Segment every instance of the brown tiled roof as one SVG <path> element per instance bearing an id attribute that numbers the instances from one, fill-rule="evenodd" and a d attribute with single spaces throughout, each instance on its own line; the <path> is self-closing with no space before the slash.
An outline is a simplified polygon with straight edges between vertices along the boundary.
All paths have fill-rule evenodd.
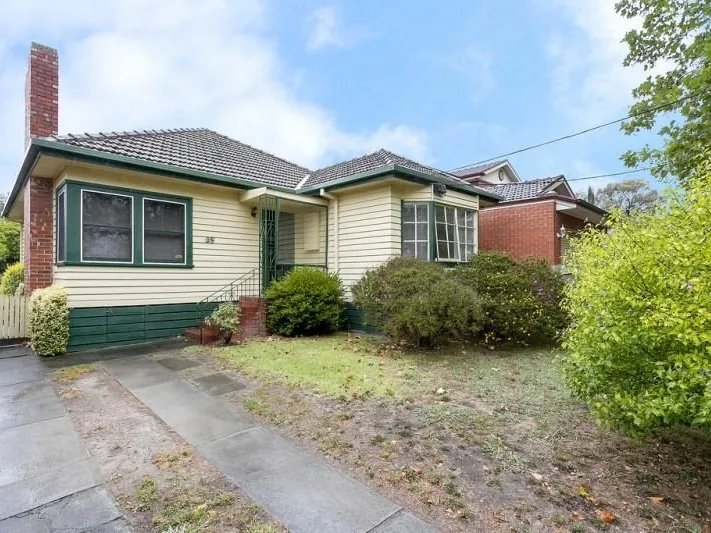
<path id="1" fill-rule="evenodd" d="M 499 160 L 491 162 L 473 166 L 462 168 L 456 170 L 450 171 L 453 175 L 460 177 L 466 177 L 485 174 L 489 170 L 498 166 L 506 162 L 506 160 Z"/>
<path id="2" fill-rule="evenodd" d="M 433 182 L 441 183 L 461 189 L 468 190 L 476 194 L 486 194 L 491 192 L 467 183 L 452 174 L 419 163 L 384 149 L 381 149 L 375 152 L 315 171 L 302 186 L 303 189 L 313 188 L 320 185 L 325 185 L 341 179 L 393 165 L 425 175 Z"/>
<path id="3" fill-rule="evenodd" d="M 533 199 L 539 197 L 555 182 L 561 179 L 562 175 L 553 177 L 542 178 L 514 183 L 499 184 L 493 185 L 480 185 L 481 188 L 503 197 L 505 201 L 516 201 Z"/>
<path id="4" fill-rule="evenodd" d="M 208 129 L 189 129 L 155 130 L 131 132 L 73 135 L 54 137 L 57 142 L 96 150 L 218 175 L 237 178 L 249 179 L 271 185 L 293 188 L 311 171 L 305 168 Z"/>
<path id="5" fill-rule="evenodd" d="M 497 199 L 495 193 L 467 183 L 452 174 L 421 164 L 383 149 L 376 152 L 313 171 L 208 129 L 196 128 L 188 129 L 152 130 L 59 136 L 48 138 L 59 143 L 133 158 L 231 178 L 251 180 L 255 182 L 298 190 L 313 189 L 328 183 L 380 168 L 395 165 L 402 169 L 414 171 L 429 180 Z"/>

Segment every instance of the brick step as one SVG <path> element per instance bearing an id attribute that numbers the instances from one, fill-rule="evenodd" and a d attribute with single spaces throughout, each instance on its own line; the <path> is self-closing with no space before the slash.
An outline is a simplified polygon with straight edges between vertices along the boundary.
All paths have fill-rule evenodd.
<path id="1" fill-rule="evenodd" d="M 199 327 L 197 328 L 191 328 L 187 329 L 183 332 L 183 336 L 196 342 L 203 345 L 210 344 L 219 340 L 220 339 L 220 335 L 211 330 L 206 328 Z"/>

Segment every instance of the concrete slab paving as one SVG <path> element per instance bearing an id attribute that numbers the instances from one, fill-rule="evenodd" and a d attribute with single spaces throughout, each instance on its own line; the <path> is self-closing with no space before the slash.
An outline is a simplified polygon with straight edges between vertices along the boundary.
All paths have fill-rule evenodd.
<path id="1" fill-rule="evenodd" d="M 43 380 L 38 380 L 0 387 L 0 429 L 26 424 L 63 416 L 65 411 L 55 394 L 51 386 Z"/>
<path id="2" fill-rule="evenodd" d="M 10 345 L 6 346 L 0 347 L 0 359 L 19 357 L 28 355 L 28 348 L 23 345 Z"/>
<path id="3" fill-rule="evenodd" d="M 225 438 L 208 446 L 197 448 L 201 453 L 279 520 L 288 525 L 290 531 L 309 533 L 317 531 L 356 531 L 367 532 L 398 511 L 400 507 L 380 497 L 363 485 L 337 471 L 315 457 L 296 449 L 280 437 L 263 428 L 255 429 Z"/>
<path id="4" fill-rule="evenodd" d="M 121 384 L 130 389 L 147 387 L 171 381 L 179 380 L 180 376 L 152 360 L 142 357 L 134 357 L 130 358 L 123 358 L 106 361 L 101 363 Z"/>
<path id="5" fill-rule="evenodd" d="M 210 397 L 193 385 L 181 379 L 163 383 L 149 387 L 135 388 L 128 387 L 133 394 L 180 435 L 191 443 L 197 445 L 212 441 L 254 427 L 254 421 L 248 416 L 239 417 L 227 404 L 217 398 Z M 125 384 L 119 377 L 118 382 Z"/>
<path id="6" fill-rule="evenodd" d="M 109 493 L 103 488 L 100 473 L 90 458 L 59 399 L 45 379 L 45 370 L 35 354 L 25 348 L 22 356 L 13 346 L 12 356 L 0 357 L 0 532 L 111 531 L 123 533 L 129 530 Z M 6 349 L 0 347 L 0 355 Z"/>
<path id="7" fill-rule="evenodd" d="M 202 363 L 187 358 L 174 356 L 155 359 L 157 363 L 171 370 L 175 371 L 179 371 L 195 367 L 200 365 Z"/>
<path id="8" fill-rule="evenodd" d="M 0 486 L 5 485 L 36 476 L 40 474 L 67 464 L 76 462 L 89 457 L 80 439 L 74 430 L 68 418 L 60 417 L 33 423 L 7 428 L 0 433 Z"/>
<path id="9" fill-rule="evenodd" d="M 39 361 L 36 360 L 36 356 L 19 356 L 0 359 L 0 386 L 11 385 L 29 381 L 44 379 L 44 369 Z"/>
<path id="10" fill-rule="evenodd" d="M 224 394 L 241 390 L 247 387 L 246 385 L 222 373 L 213 374 L 193 379 L 192 382 L 196 384 L 210 395 L 217 396 Z"/>
<path id="11" fill-rule="evenodd" d="M 129 532 L 130 529 L 116 506 L 113 497 L 105 487 L 100 486 L 74 493 L 66 497 L 0 522 L 0 533 L 46 533 L 88 531 L 102 531 Z"/>
<path id="12" fill-rule="evenodd" d="M 196 448 L 198 452 L 232 480 L 294 533 L 312 533 L 324 531 L 375 533 L 396 533 L 402 531 L 429 533 L 435 531 L 399 506 L 381 497 L 364 485 L 343 474 L 318 457 L 298 449 L 285 439 L 258 425 L 247 414 L 238 412 L 220 398 L 210 395 L 209 391 L 220 394 L 221 387 L 231 386 L 219 374 L 194 380 L 203 390 L 174 373 L 172 379 L 156 368 L 162 366 L 153 361 L 137 362 L 135 358 L 131 361 L 109 361 L 102 364 L 117 380 L 167 424 Z"/>

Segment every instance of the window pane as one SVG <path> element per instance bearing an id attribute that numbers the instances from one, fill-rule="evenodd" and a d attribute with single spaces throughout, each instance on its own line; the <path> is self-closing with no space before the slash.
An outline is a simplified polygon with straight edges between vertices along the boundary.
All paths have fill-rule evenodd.
<path id="1" fill-rule="evenodd" d="M 132 201 L 130 197 L 90 191 L 82 191 L 82 260 L 87 261 L 115 261 L 130 262 L 132 258 Z"/>
<path id="2" fill-rule="evenodd" d="M 447 243 L 443 241 L 438 240 L 437 245 L 438 258 L 441 259 L 448 259 L 449 257 Z"/>
<path id="3" fill-rule="evenodd" d="M 449 242 L 448 245 L 449 252 L 449 256 L 452 260 L 457 258 L 457 253 L 456 249 L 455 244 L 454 242 Z"/>
<path id="4" fill-rule="evenodd" d="M 415 204 L 411 203 L 405 203 L 403 206 L 403 222 L 415 222 Z"/>
<path id="5" fill-rule="evenodd" d="M 415 253 L 416 251 L 416 247 L 414 242 L 404 242 L 403 245 L 402 250 L 402 254 L 403 256 L 412 257 L 416 257 Z"/>
<path id="6" fill-rule="evenodd" d="M 428 205 L 426 204 L 418 204 L 417 207 L 417 222 L 427 222 L 428 218 Z"/>
<path id="7" fill-rule="evenodd" d="M 435 221 L 438 222 L 444 222 L 445 220 L 445 211 L 444 207 L 440 206 L 436 206 L 435 209 Z"/>
<path id="8" fill-rule="evenodd" d="M 406 223 L 402 225 L 403 236 L 403 240 L 407 241 L 411 241 L 415 240 L 415 224 Z"/>
<path id="9" fill-rule="evenodd" d="M 425 221 L 424 223 L 417 223 L 416 225 L 417 237 L 418 240 L 422 240 L 427 241 L 428 239 L 428 225 Z"/>
<path id="10" fill-rule="evenodd" d="M 144 199 L 144 241 L 143 245 L 145 262 L 176 263 L 183 263 L 185 259 L 185 205 L 181 203 Z"/>
<path id="11" fill-rule="evenodd" d="M 456 214 L 457 222 L 458 226 L 462 227 L 465 226 L 465 210 L 463 209 L 457 209 L 457 216 Z"/>
<path id="12" fill-rule="evenodd" d="M 428 260 L 429 258 L 427 242 L 418 242 L 416 246 L 417 253 L 416 257 L 423 260 Z"/>
<path id="13" fill-rule="evenodd" d="M 438 241 L 447 239 L 446 226 L 444 223 L 437 223 L 436 226 L 436 236 Z"/>
<path id="14" fill-rule="evenodd" d="M 65 219 L 65 204 L 66 192 L 62 191 L 57 197 L 56 222 L 57 227 L 56 242 L 56 246 L 57 262 L 65 261 L 66 232 Z"/>

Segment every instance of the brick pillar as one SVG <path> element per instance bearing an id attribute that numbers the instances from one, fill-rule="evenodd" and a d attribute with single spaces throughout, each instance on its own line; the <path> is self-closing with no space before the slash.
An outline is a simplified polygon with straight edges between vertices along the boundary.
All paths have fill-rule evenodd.
<path id="1" fill-rule="evenodd" d="M 31 176 L 25 184 L 24 197 L 23 252 L 25 271 L 24 280 L 25 292 L 29 294 L 35 289 L 47 287 L 52 284 L 53 272 L 53 183 L 51 179 Z"/>
<path id="2" fill-rule="evenodd" d="M 58 135 L 59 114 L 58 107 L 58 89 L 59 77 L 58 54 L 56 49 L 33 42 L 31 46 L 26 77 L 25 96 L 25 116 L 26 122 L 25 139 L 27 145 L 32 137 L 41 137 Z"/>
<path id="3" fill-rule="evenodd" d="M 256 336 L 264 336 L 267 334 L 266 325 L 266 303 L 264 299 L 252 297 L 242 297 L 240 300 L 240 306 L 241 314 L 240 321 L 242 337 L 245 338 Z"/>

